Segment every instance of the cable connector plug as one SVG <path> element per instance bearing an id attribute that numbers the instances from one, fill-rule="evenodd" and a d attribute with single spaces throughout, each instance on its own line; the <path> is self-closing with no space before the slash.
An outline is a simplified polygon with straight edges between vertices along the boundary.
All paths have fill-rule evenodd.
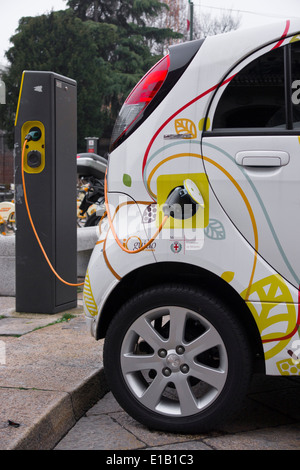
<path id="1" fill-rule="evenodd" d="M 29 132 L 25 137 L 25 139 L 24 140 L 28 142 L 32 140 L 33 140 L 33 138 L 31 134 Z"/>
<path id="2" fill-rule="evenodd" d="M 32 140 L 34 141 L 38 141 L 41 137 L 41 130 L 37 127 L 33 129 L 26 135 L 25 140 L 29 141 L 28 142 Z"/>

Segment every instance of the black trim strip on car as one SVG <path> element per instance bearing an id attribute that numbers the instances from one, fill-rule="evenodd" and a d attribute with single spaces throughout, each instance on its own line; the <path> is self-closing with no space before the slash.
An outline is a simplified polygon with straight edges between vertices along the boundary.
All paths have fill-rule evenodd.
<path id="1" fill-rule="evenodd" d="M 294 128 L 293 123 L 293 114 L 292 103 L 290 94 L 292 83 L 292 73 L 291 69 L 292 65 L 291 56 L 291 45 L 289 44 L 286 46 L 284 46 L 284 66 L 285 88 L 285 98 L 286 120 L 286 125 L 288 130 L 292 130 Z"/>
<path id="2" fill-rule="evenodd" d="M 300 129 L 290 129 L 270 130 L 267 128 L 260 128 L 256 129 L 250 128 L 240 128 L 236 130 L 232 129 L 228 130 L 229 129 L 219 129 L 211 131 L 203 131 L 203 137 L 217 137 L 250 136 L 282 136 L 295 135 L 300 136 Z"/>

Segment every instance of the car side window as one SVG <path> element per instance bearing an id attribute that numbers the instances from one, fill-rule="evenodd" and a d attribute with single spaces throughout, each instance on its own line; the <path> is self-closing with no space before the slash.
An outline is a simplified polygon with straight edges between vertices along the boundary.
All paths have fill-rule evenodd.
<path id="1" fill-rule="evenodd" d="M 291 44 L 291 68 L 292 88 L 291 92 L 292 110 L 293 116 L 292 114 L 293 126 L 294 128 L 299 129 L 300 127 L 300 40 Z"/>
<path id="2" fill-rule="evenodd" d="M 285 78 L 284 67 L 284 48 L 280 47 L 259 57 L 249 64 L 236 75 L 231 81 L 222 95 L 217 107 L 213 123 L 213 130 L 222 129 L 229 129 L 278 128 L 286 128 Z M 300 75 L 298 72 L 299 82 L 299 104 L 300 102 Z M 296 69 L 300 71 L 299 64 Z"/>

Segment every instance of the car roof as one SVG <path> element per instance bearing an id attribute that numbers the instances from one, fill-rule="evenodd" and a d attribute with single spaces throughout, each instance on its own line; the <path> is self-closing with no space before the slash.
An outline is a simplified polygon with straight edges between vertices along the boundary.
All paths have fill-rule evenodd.
<path id="1" fill-rule="evenodd" d="M 231 47 L 226 51 L 231 55 L 239 51 L 239 56 L 243 52 L 248 53 L 275 41 L 299 34 L 299 41 L 300 39 L 300 18 L 298 18 L 277 21 L 263 25 L 256 26 L 252 26 L 248 28 L 240 28 L 236 30 L 225 33 L 207 37 L 205 41 L 214 47 L 223 43 Z"/>
<path id="2" fill-rule="evenodd" d="M 224 76 L 227 72 L 244 59 L 257 50 L 269 44 L 275 44 L 278 48 L 284 39 L 290 37 L 296 40 L 300 40 L 300 18 L 294 18 L 290 20 L 282 20 L 260 26 L 245 28 L 241 28 L 237 30 L 222 34 L 207 37 L 198 52 L 195 58 L 201 60 L 201 66 L 202 70 L 210 69 L 215 78 Z"/>

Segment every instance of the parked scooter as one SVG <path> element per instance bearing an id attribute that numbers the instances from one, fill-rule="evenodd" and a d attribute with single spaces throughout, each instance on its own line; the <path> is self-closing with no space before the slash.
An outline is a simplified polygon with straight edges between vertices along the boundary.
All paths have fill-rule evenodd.
<path id="1" fill-rule="evenodd" d="M 77 155 L 77 172 L 80 184 L 79 192 L 81 192 L 81 198 L 79 194 L 77 199 L 81 200 L 78 210 L 78 217 L 81 221 L 85 216 L 85 221 L 84 225 L 85 227 L 97 225 L 105 212 L 104 195 L 104 179 L 107 166 L 107 161 L 105 158 L 94 153 L 81 153 Z"/>
<path id="2" fill-rule="evenodd" d="M 15 225 L 15 206 L 13 197 L 14 195 L 14 187 L 12 184 L 9 190 L 5 189 L 5 185 L 0 185 L 0 234 L 5 235 L 10 232 L 15 232 L 16 228 Z"/>

